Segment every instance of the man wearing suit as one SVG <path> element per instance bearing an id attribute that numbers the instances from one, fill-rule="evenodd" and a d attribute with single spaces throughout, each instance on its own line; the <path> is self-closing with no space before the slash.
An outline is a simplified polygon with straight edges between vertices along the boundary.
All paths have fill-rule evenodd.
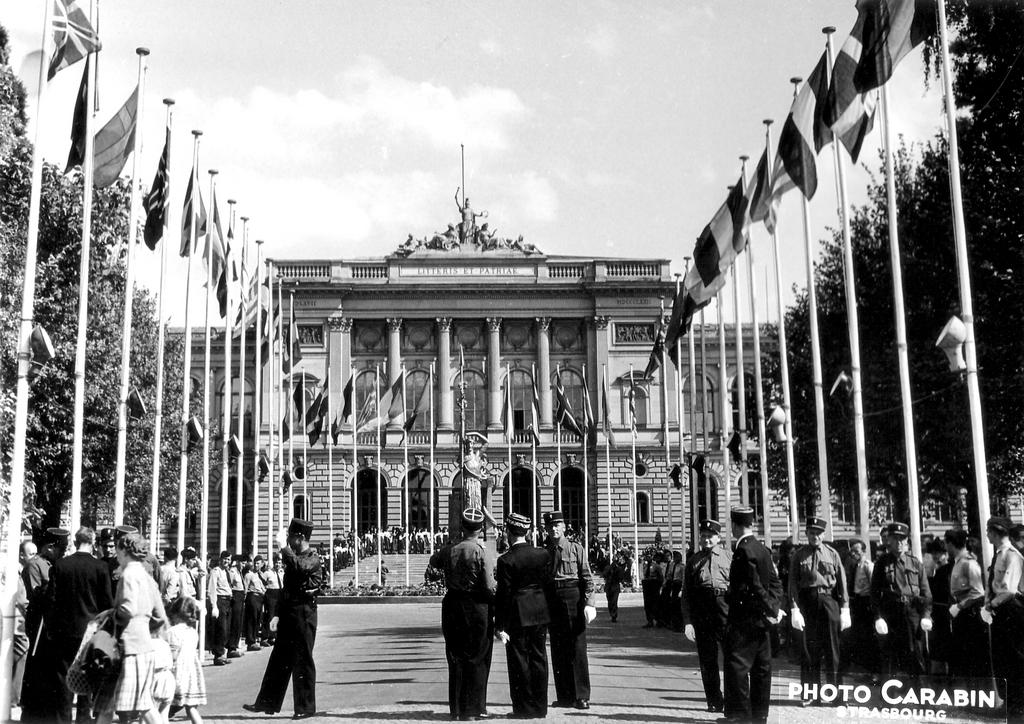
<path id="1" fill-rule="evenodd" d="M 551 621 L 547 600 L 553 579 L 547 551 L 529 545 L 526 540 L 531 524 L 529 518 L 513 512 L 506 519 L 506 530 L 510 539 L 511 548 L 497 560 L 496 572 L 497 584 L 495 616 L 495 626 L 499 637 L 505 644 L 511 697 L 513 708 L 511 718 L 545 718 L 547 711 L 548 668 L 546 652 L 547 624 Z"/>
<path id="2" fill-rule="evenodd" d="M 724 721 L 745 721 L 765 722 L 768 716 L 771 688 L 772 668 L 770 638 L 770 626 L 780 620 L 779 608 L 783 590 L 769 551 L 752 533 L 754 511 L 751 507 L 733 508 L 730 515 L 735 542 L 727 598 L 729 609 L 725 645 L 726 653 L 724 691 L 725 700 Z"/>
<path id="3" fill-rule="evenodd" d="M 66 685 L 67 672 L 76 654 L 89 621 L 99 613 L 113 607 L 109 569 L 107 565 L 93 556 L 95 533 L 91 528 L 83 527 L 77 531 L 74 537 L 76 552 L 58 561 L 51 570 L 50 600 L 45 625 L 54 646 L 56 671 L 60 684 L 54 700 L 56 722 L 71 723 L 72 695 Z M 80 698 L 76 721 L 81 722 L 91 721 L 85 696 Z"/>

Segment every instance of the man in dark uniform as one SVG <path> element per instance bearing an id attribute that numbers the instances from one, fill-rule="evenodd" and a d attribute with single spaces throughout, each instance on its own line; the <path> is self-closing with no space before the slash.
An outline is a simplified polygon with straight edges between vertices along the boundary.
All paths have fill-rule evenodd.
<path id="1" fill-rule="evenodd" d="M 839 553 L 823 541 L 827 523 L 823 518 L 809 517 L 806 526 L 807 544 L 797 549 L 791 561 L 788 588 L 791 605 L 791 620 L 794 630 L 803 632 L 803 644 L 801 654 L 801 681 L 805 684 L 820 684 L 823 658 L 827 683 L 838 684 L 840 657 L 840 631 L 851 627 L 851 618 L 845 569 Z M 804 704 L 810 704 L 812 700 L 804 700 Z"/>
<path id="2" fill-rule="evenodd" d="M 917 677 L 924 673 L 922 634 L 932 630 L 931 612 L 932 598 L 924 567 L 921 561 L 908 551 L 909 526 L 903 523 L 891 523 L 885 529 L 887 552 L 880 556 L 873 570 L 871 583 L 872 609 L 875 619 L 875 629 L 880 638 L 883 672 L 888 677 L 901 674 Z"/>
<path id="3" fill-rule="evenodd" d="M 685 566 L 681 605 L 685 637 L 696 645 L 708 712 L 722 712 L 724 707 L 719 664 L 719 652 L 723 647 L 728 614 L 726 595 L 729 584 L 729 572 L 732 559 L 732 553 L 720 545 L 721 524 L 717 521 L 707 519 L 700 521 L 700 551 L 691 556 Z"/>
<path id="4" fill-rule="evenodd" d="M 779 609 L 783 594 L 783 588 L 775 569 L 770 552 L 753 534 L 754 511 L 751 507 L 733 508 L 730 514 L 735 545 L 730 571 L 730 581 L 727 597 L 729 608 L 725 650 L 725 721 L 766 722 L 769 710 L 772 672 L 770 626 L 781 621 Z"/>
<path id="5" fill-rule="evenodd" d="M 495 610 L 495 626 L 498 635 L 505 644 L 511 698 L 513 707 L 512 718 L 544 718 L 547 712 L 548 669 L 546 648 L 547 626 L 550 621 L 548 601 L 552 580 L 549 556 L 546 551 L 529 545 L 526 540 L 531 524 L 529 518 L 514 512 L 506 518 L 506 530 L 510 539 L 510 549 L 498 559 L 496 569 L 497 588 Z"/>
<path id="6" fill-rule="evenodd" d="M 478 508 L 466 508 L 461 515 L 462 538 L 460 542 L 443 547 L 431 556 L 429 566 L 443 572 L 447 590 L 442 603 L 442 625 L 449 676 L 449 708 L 452 719 L 471 722 L 486 717 L 486 698 L 493 646 L 492 618 L 495 587 L 495 561 L 480 539 L 480 532 L 484 524 L 484 513 Z"/>
<path id="7" fill-rule="evenodd" d="M 989 623 L 992 646 L 992 669 L 1000 695 L 1006 701 L 1006 713 L 1010 721 L 1019 721 L 1024 713 L 1024 688 L 1020 685 L 1024 677 L 1024 604 L 1021 599 L 1021 593 L 1024 586 L 1024 557 L 1012 544 L 1009 537 L 1012 524 L 1007 517 L 991 517 L 987 524 L 987 536 L 994 549 L 982 618 Z"/>
<path id="8" fill-rule="evenodd" d="M 277 636 L 255 704 L 242 706 L 248 711 L 276 714 L 282 707 L 289 680 L 291 678 L 294 701 L 294 719 L 306 719 L 317 715 L 315 695 L 316 672 L 313 654 L 317 624 L 317 598 L 326 582 L 320 558 L 309 544 L 314 524 L 304 520 L 292 518 L 285 538 L 283 529 L 277 538 L 284 567 L 283 587 L 276 616 L 270 623 L 271 630 L 276 630 Z"/>
<path id="9" fill-rule="evenodd" d="M 552 662 L 556 692 L 554 707 L 574 707 L 578 709 L 589 709 L 590 689 L 589 665 L 587 656 L 586 627 L 596 616 L 593 579 L 584 546 L 566 539 L 564 518 L 562 512 L 554 511 L 544 515 L 544 522 L 548 537 L 546 545 L 552 567 L 554 586 L 550 602 L 551 616 L 550 626 Z"/>
<path id="10" fill-rule="evenodd" d="M 950 595 L 953 602 L 948 612 L 951 620 L 949 664 L 949 674 L 954 677 L 961 677 L 969 679 L 980 679 L 988 674 L 990 653 L 988 632 L 981 618 L 981 612 L 985 602 L 985 582 L 980 564 L 968 549 L 968 532 L 961 529 L 949 529 L 944 537 L 952 566 L 950 573 Z"/>

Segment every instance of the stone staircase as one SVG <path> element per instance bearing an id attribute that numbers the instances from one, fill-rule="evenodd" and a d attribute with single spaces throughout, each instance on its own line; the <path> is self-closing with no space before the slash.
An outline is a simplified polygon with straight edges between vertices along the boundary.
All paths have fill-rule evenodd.
<path id="1" fill-rule="evenodd" d="M 383 554 L 383 562 L 388 571 L 387 576 L 387 585 L 392 586 L 405 586 L 406 556 L 402 554 Z M 409 581 L 411 586 L 417 586 L 423 583 L 424 575 L 429 559 L 429 554 L 409 554 Z M 360 586 L 376 584 L 378 557 L 374 554 L 365 559 L 361 558 L 358 563 L 359 581 Z M 335 587 L 347 586 L 355 579 L 355 569 L 352 565 L 335 571 Z"/>

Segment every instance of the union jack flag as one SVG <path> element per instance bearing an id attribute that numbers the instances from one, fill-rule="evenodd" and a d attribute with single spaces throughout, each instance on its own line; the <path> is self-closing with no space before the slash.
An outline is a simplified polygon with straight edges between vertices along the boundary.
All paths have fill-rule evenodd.
<path id="1" fill-rule="evenodd" d="M 49 66 L 48 79 L 52 79 L 57 72 L 83 59 L 90 53 L 101 49 L 101 44 L 97 33 L 82 10 L 78 5 L 77 0 L 55 0 L 53 21 L 55 49 Z"/>

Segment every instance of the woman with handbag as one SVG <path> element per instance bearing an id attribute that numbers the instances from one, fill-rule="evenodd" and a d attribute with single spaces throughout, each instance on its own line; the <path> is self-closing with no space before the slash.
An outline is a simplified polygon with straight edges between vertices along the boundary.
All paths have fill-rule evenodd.
<path id="1" fill-rule="evenodd" d="M 166 622 L 166 617 L 157 583 L 143 564 L 148 552 L 148 542 L 137 533 L 129 533 L 118 540 L 116 554 L 122 570 L 114 603 L 115 624 L 122 655 L 120 670 L 110 698 L 98 713 L 98 723 L 103 724 L 111 721 L 115 711 L 122 723 L 141 717 L 146 724 L 159 724 L 163 721 L 152 695 L 155 673 L 155 656 L 152 634 L 162 629 Z"/>

